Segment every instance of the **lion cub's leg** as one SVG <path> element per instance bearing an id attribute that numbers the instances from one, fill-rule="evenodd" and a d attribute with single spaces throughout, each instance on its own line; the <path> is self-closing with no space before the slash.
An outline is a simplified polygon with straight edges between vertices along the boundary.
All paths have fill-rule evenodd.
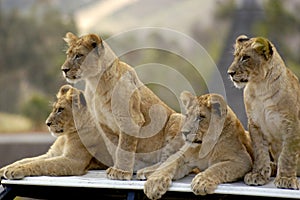
<path id="1" fill-rule="evenodd" d="M 172 182 L 172 179 L 176 180 L 181 178 L 188 174 L 193 170 L 193 166 L 189 164 L 189 161 L 197 159 L 198 153 L 201 145 L 196 146 L 192 147 L 187 143 L 175 154 L 171 156 L 163 163 L 161 165 L 156 171 L 149 176 L 144 186 L 144 192 L 149 199 L 158 199 L 162 197 L 162 195 L 166 193 Z"/>
<path id="2" fill-rule="evenodd" d="M 235 181 L 244 176 L 244 174 L 250 170 L 250 165 L 248 165 L 242 162 L 238 162 L 235 160 L 231 161 L 225 161 L 217 163 L 211 166 L 203 172 L 198 173 L 194 178 L 192 181 L 191 186 L 193 192 L 197 195 L 201 195 L 212 194 L 220 183 L 231 182 Z"/>
<path id="3" fill-rule="evenodd" d="M 142 180 L 147 179 L 153 172 L 154 174 L 155 169 L 156 171 L 162 163 L 163 162 L 158 162 L 160 163 L 157 163 L 151 166 L 143 168 L 137 171 L 137 173 L 136 178 Z"/>
<path id="4" fill-rule="evenodd" d="M 4 173 L 7 167 L 8 168 L 13 168 L 18 166 L 21 165 L 37 161 L 44 160 L 44 159 L 59 155 L 63 154 L 62 153 L 62 149 L 61 147 L 65 141 L 65 138 L 63 137 L 58 137 L 54 143 L 50 148 L 47 153 L 39 156 L 29 158 L 25 158 L 15 162 L 0 169 L 0 177 L 3 177 Z"/>
<path id="5" fill-rule="evenodd" d="M 162 149 L 160 162 L 148 167 L 142 169 L 137 172 L 137 178 L 140 179 L 145 179 L 149 176 L 166 160 L 172 155 L 178 151 L 185 143 L 184 137 L 183 136 L 181 132 L 181 129 L 183 121 L 183 115 L 178 113 L 175 113 L 171 114 L 169 119 L 166 125 L 165 131 L 167 136 L 166 136 L 163 149 Z"/>
<path id="6" fill-rule="evenodd" d="M 15 162 L 9 165 L 5 166 L 0 169 L 0 177 L 3 177 L 4 173 L 7 167 L 8 168 L 9 168 L 17 166 L 23 164 L 29 163 L 35 161 L 44 159 L 48 157 L 46 154 L 44 155 L 43 155 L 35 157 L 29 158 L 25 158 L 21 160 Z"/>
<path id="7" fill-rule="evenodd" d="M 285 129 L 289 131 L 284 135 L 288 135 L 287 136 L 284 141 L 283 147 L 278 160 L 278 166 L 277 173 L 276 177 L 274 181 L 275 186 L 279 188 L 298 189 L 299 189 L 299 183 L 297 179 L 297 170 L 298 158 L 300 146 L 300 136 L 295 136 L 295 129 Z M 293 134 L 288 133 L 293 131 Z M 293 135 L 293 137 L 291 136 L 289 135 Z"/>
<path id="8" fill-rule="evenodd" d="M 26 176 L 35 176 L 48 175 L 52 176 L 69 175 L 81 175 L 86 172 L 86 168 L 91 161 L 92 157 L 87 151 L 82 151 L 83 145 L 78 141 L 76 137 L 70 140 L 65 140 L 65 137 L 61 136 L 57 138 L 57 139 L 46 154 L 44 155 L 29 159 L 26 159 L 26 162 L 20 161 L 6 168 L 4 173 L 4 177 L 8 179 L 20 179 Z"/>
<path id="9" fill-rule="evenodd" d="M 135 156 L 136 149 L 138 140 L 136 137 L 128 135 L 124 133 L 121 133 L 120 136 L 118 146 L 116 150 L 116 159 L 113 167 L 111 167 L 106 170 L 107 176 L 110 179 L 124 180 L 128 180 L 132 179 Z"/>
<path id="10" fill-rule="evenodd" d="M 269 152 L 269 145 L 267 141 L 263 138 L 263 134 L 260 128 L 249 121 L 249 130 L 251 138 L 253 143 L 254 157 L 254 163 L 252 171 L 245 175 L 244 180 L 244 182 L 248 185 L 263 185 L 267 183 L 270 179 L 271 174 L 272 170 L 270 163 L 271 163 Z"/>
<path id="11" fill-rule="evenodd" d="M 21 179 L 26 176 L 38 176 L 47 175 L 51 176 L 72 175 L 81 175 L 85 173 L 85 169 L 88 163 L 85 162 L 80 160 L 73 159 L 63 156 L 58 156 L 60 157 L 47 158 L 42 160 L 38 160 L 31 162 L 23 164 L 11 166 L 12 167 L 7 167 L 4 173 L 4 177 L 8 179 Z"/>
<path id="12" fill-rule="evenodd" d="M 183 115 L 178 113 L 175 113 L 171 114 L 165 128 L 166 136 L 164 146 L 161 157 L 161 162 L 165 161 L 166 160 L 172 155 L 178 151 L 185 143 L 185 138 L 184 138 L 182 133 L 181 132 L 181 128 L 184 121 Z"/>

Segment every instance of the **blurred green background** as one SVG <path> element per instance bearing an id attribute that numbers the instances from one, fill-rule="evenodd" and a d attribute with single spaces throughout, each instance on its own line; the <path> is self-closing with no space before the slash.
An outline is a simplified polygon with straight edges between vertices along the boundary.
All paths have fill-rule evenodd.
<path id="1" fill-rule="evenodd" d="M 44 122 L 51 109 L 51 103 L 54 99 L 56 93 L 62 84 L 66 83 L 61 73 L 60 68 L 65 59 L 66 46 L 62 39 L 66 32 L 70 31 L 80 35 L 92 32 L 99 34 L 105 39 L 113 35 L 132 29 L 142 27 L 157 27 L 168 28 L 185 34 L 203 46 L 215 63 L 219 62 L 223 50 L 230 33 L 231 25 L 235 19 L 234 13 L 239 7 L 243 0 L 207 0 L 203 1 L 195 0 L 164 0 L 160 1 L 146 0 L 124 0 L 120 1 L 106 0 L 80 0 L 76 1 L 68 0 L 0 0 L 0 133 L 47 131 Z M 300 77 L 300 2 L 296 0 L 266 0 L 257 2 L 258 7 L 263 10 L 263 18 L 252 25 L 249 33 L 240 33 L 252 36 L 264 36 L 273 41 L 288 66 Z M 207 91 L 206 84 L 201 76 L 196 75 L 189 62 L 175 54 L 160 50 L 147 49 L 130 52 L 120 57 L 133 67 L 149 63 L 158 63 L 172 67 L 180 71 L 188 78 L 197 94 L 202 94 Z M 154 84 L 147 85 L 173 108 L 179 110 L 179 105 L 173 94 L 165 88 Z M 185 51 L 189 51 L 189 46 L 178 41 L 166 43 L 172 48 L 179 48 Z M 154 71 L 148 76 L 159 76 L 163 79 L 169 79 L 174 82 L 174 86 L 183 84 L 174 77 L 158 74 Z M 160 43 L 166 40 L 158 35 L 150 34 L 146 38 L 147 42 Z M 121 46 L 129 45 L 142 38 L 134 37 L 122 42 Z M 209 68 L 204 68 L 206 74 L 214 74 Z M 247 25 L 248 21 L 244 19 L 243 23 Z"/>

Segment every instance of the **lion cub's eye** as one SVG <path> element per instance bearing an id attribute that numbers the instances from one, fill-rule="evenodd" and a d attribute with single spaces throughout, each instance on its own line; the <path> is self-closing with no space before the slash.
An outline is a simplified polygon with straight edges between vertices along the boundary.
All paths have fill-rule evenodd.
<path id="1" fill-rule="evenodd" d="M 200 114 L 196 116 L 198 117 L 196 119 L 197 121 L 201 121 L 206 117 L 204 115 Z"/>
<path id="2" fill-rule="evenodd" d="M 84 56 L 83 55 L 83 54 L 76 54 L 75 57 L 75 59 L 79 59 Z"/>
<path id="3" fill-rule="evenodd" d="M 240 61 L 245 62 L 243 61 L 247 61 L 250 57 L 251 56 L 245 55 L 241 57 Z"/>
<path id="4" fill-rule="evenodd" d="M 59 107 L 57 110 L 57 114 L 60 114 L 64 109 L 65 108 Z"/>

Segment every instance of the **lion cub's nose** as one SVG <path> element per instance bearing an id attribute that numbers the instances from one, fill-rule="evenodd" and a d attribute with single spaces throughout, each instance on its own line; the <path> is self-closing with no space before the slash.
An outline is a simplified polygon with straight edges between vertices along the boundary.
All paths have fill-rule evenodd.
<path id="1" fill-rule="evenodd" d="M 71 70 L 68 68 L 64 68 L 61 70 L 65 73 L 66 73 Z"/>
<path id="2" fill-rule="evenodd" d="M 186 136 L 191 132 L 188 130 L 181 130 L 181 133 L 185 135 Z"/>
<path id="3" fill-rule="evenodd" d="M 52 123 L 50 122 L 46 122 L 46 124 L 48 127 L 51 126 Z"/>
<path id="4" fill-rule="evenodd" d="M 235 75 L 237 73 L 234 71 L 229 71 L 227 72 L 231 77 Z"/>

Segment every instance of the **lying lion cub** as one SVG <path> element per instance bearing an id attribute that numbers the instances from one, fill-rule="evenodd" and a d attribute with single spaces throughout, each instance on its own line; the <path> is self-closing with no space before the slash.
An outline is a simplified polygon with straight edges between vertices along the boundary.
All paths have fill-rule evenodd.
<path id="1" fill-rule="evenodd" d="M 275 47 L 270 41 L 261 37 L 251 38 L 241 35 L 236 40 L 234 56 L 234 60 L 228 71 L 229 74 L 236 87 L 241 88 L 245 87 L 244 92 L 244 100 L 248 119 L 249 131 L 253 142 L 254 150 L 254 166 L 252 171 L 246 175 L 244 180 L 246 184 L 253 185 L 264 185 L 269 181 L 271 174 L 271 160 L 269 150 L 271 148 L 271 154 L 278 168 L 274 184 L 279 188 L 299 189 L 299 184 L 296 176 L 300 174 L 299 162 L 300 144 L 300 90 L 298 78 L 286 67 Z"/>
<path id="2" fill-rule="evenodd" d="M 61 87 L 57 95 L 57 100 L 53 105 L 53 109 L 46 121 L 50 131 L 57 139 L 46 154 L 36 157 L 23 159 L 0 169 L 0 176 L 3 176 L 8 179 L 20 179 L 26 176 L 34 176 L 47 175 L 51 176 L 74 175 L 81 175 L 86 173 L 88 169 L 106 169 L 107 167 L 92 157 L 91 153 L 98 151 L 105 156 L 109 154 L 101 137 L 96 136 L 94 128 L 89 125 L 90 115 L 87 110 L 86 103 L 82 92 L 68 85 L 66 85 Z M 90 152 L 87 150 L 86 146 L 92 151 L 96 143 L 98 149 L 94 149 L 94 152 Z M 110 157 L 103 159 L 109 163 L 113 163 Z M 73 115 L 82 120 L 74 120 Z M 77 122 L 75 127 L 75 121 Z"/>
<path id="3" fill-rule="evenodd" d="M 186 143 L 178 152 L 170 157 L 153 173 L 149 176 L 144 186 L 144 191 L 148 198 L 153 199 L 159 199 L 168 189 L 171 184 L 171 180 L 175 180 L 181 178 L 190 173 L 193 168 L 198 168 L 201 172 L 195 176 L 191 184 L 193 192 L 197 195 L 203 195 L 213 193 L 218 184 L 222 183 L 235 181 L 243 177 L 246 173 L 250 171 L 252 166 L 252 158 L 251 160 L 252 151 L 250 138 L 245 131 L 242 125 L 236 116 L 226 103 L 222 96 L 215 94 L 209 94 L 197 97 L 188 92 L 181 93 L 181 99 L 186 109 L 186 118 L 181 131 L 186 135 Z"/>
<path id="4" fill-rule="evenodd" d="M 85 80 L 85 97 L 93 115 L 97 121 L 96 126 L 103 136 L 109 151 L 114 161 L 114 165 L 107 170 L 107 177 L 111 179 L 117 179 L 128 180 L 132 178 L 133 172 L 137 171 L 139 175 L 143 174 L 146 176 L 162 162 L 166 160 L 170 155 L 179 150 L 184 143 L 180 130 L 183 116 L 177 113 L 160 100 L 155 94 L 140 81 L 134 69 L 127 64 L 119 60 L 107 44 L 98 36 L 94 34 L 89 34 L 79 37 L 71 33 L 67 33 L 65 39 L 69 47 L 67 51 L 67 57 L 65 63 L 61 66 L 64 76 L 68 82 L 76 82 L 81 80 Z M 143 172 L 138 171 L 144 169 Z"/>

